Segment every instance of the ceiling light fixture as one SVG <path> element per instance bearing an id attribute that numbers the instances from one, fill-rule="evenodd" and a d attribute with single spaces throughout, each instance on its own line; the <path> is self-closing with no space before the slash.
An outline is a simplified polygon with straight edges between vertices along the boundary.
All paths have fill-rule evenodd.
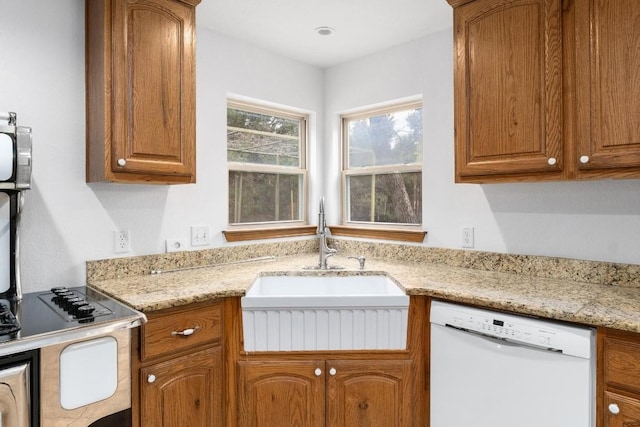
<path id="1" fill-rule="evenodd" d="M 335 30 L 333 28 L 326 26 L 322 26 L 315 28 L 316 33 L 319 35 L 323 36 L 327 36 L 333 34 Z"/>

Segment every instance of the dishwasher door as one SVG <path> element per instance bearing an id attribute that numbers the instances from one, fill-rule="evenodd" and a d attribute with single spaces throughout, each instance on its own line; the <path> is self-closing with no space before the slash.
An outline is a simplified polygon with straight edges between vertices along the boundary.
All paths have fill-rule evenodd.
<path id="1" fill-rule="evenodd" d="M 431 323 L 431 360 L 430 413 L 431 427 L 595 427 L 594 371 L 594 360 L 565 355 L 560 352 L 516 344 L 451 327 Z"/>

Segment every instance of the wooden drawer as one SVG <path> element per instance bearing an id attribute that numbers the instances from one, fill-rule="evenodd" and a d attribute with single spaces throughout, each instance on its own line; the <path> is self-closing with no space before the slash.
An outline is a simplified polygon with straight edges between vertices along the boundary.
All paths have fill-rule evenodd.
<path id="1" fill-rule="evenodd" d="M 604 423 L 603 427 L 628 427 L 640 425 L 640 401 L 636 399 L 611 392 L 605 392 L 604 409 L 603 407 L 604 415 Z"/>
<path id="2" fill-rule="evenodd" d="M 220 339 L 222 332 L 222 307 L 220 303 L 183 310 L 173 310 L 156 314 L 149 313 L 147 323 L 142 327 L 141 342 L 141 361 L 146 359 L 164 354 L 183 350 Z"/>
<path id="3" fill-rule="evenodd" d="M 604 339 L 603 358 L 604 379 L 605 383 L 624 389 L 640 393 L 640 338 L 634 334 L 626 334 L 618 336 L 611 334 Z"/>

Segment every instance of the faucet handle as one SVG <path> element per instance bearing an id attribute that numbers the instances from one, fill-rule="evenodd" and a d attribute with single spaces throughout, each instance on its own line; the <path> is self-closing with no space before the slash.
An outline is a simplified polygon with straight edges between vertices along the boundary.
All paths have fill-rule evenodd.
<path id="1" fill-rule="evenodd" d="M 363 256 L 350 256 L 347 258 L 352 259 L 354 259 L 358 260 L 359 264 L 359 269 L 364 271 L 366 258 Z"/>

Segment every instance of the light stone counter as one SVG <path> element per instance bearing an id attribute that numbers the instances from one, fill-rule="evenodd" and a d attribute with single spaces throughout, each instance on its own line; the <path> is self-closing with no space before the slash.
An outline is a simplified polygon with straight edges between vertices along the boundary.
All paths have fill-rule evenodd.
<path id="1" fill-rule="evenodd" d="M 344 270 L 317 271 L 304 268 L 317 265 L 318 257 L 311 243 L 301 242 L 290 245 L 259 245 L 228 251 L 224 256 L 214 249 L 209 253 L 184 253 L 177 260 L 168 255 L 88 262 L 88 284 L 140 311 L 146 312 L 218 298 L 243 296 L 256 277 L 267 274 L 387 274 L 403 287 L 408 295 L 421 295 L 518 313 L 597 326 L 640 332 L 640 279 L 637 266 L 606 263 L 449 250 L 439 250 L 412 246 L 340 242 L 341 255 L 329 258 L 329 264 L 343 266 Z M 357 260 L 347 259 L 346 255 L 366 254 L 367 258 L 365 271 L 357 270 Z M 153 269 L 180 270 L 159 274 L 148 274 Z M 550 272 L 550 266 L 556 266 L 556 272 Z"/>

